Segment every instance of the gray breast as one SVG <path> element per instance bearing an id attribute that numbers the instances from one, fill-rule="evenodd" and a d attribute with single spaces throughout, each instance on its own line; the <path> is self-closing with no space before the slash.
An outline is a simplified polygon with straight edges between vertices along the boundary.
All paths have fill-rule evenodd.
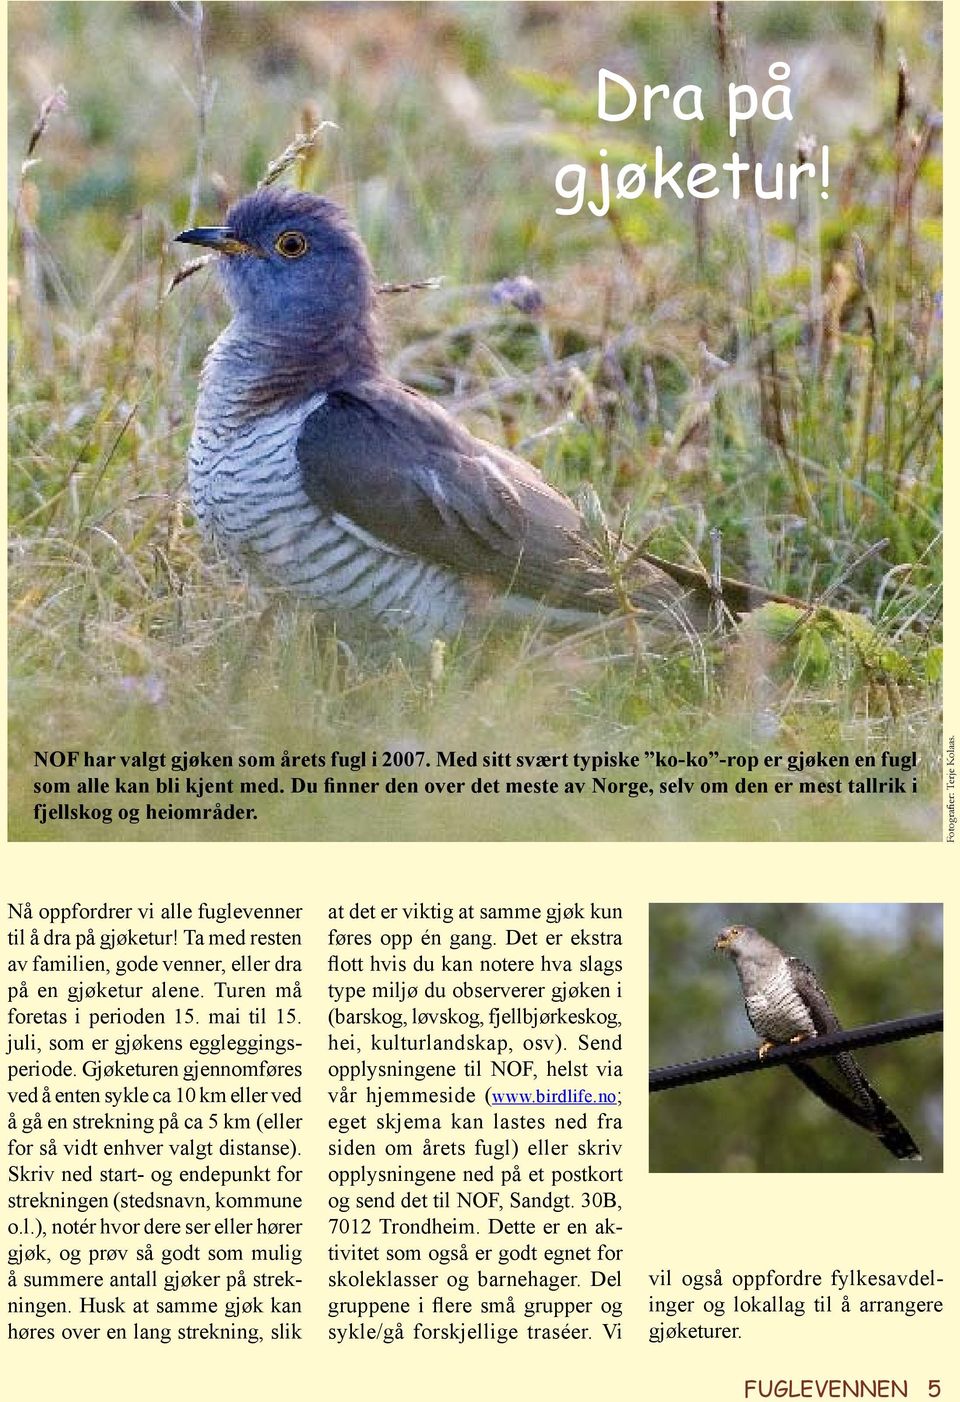
<path id="1" fill-rule="evenodd" d="M 359 612 L 426 645 L 434 638 L 453 636 L 464 623 L 465 601 L 461 580 L 449 570 L 392 548 L 340 515 L 325 515 L 305 493 L 295 447 L 305 419 L 325 401 L 323 394 L 275 413 L 244 417 L 231 413 L 231 405 L 209 391 L 210 376 L 205 373 L 188 460 L 189 488 L 201 526 L 228 556 L 268 585 L 291 591 L 321 608 L 344 613 Z"/>
<path id="2" fill-rule="evenodd" d="M 785 960 L 779 962 L 773 975 L 759 988 L 752 989 L 745 1002 L 751 1024 L 760 1035 L 774 1041 L 788 1041 L 797 1034 L 815 1035 L 816 1029 L 809 1011 L 797 992 L 787 964 Z"/>

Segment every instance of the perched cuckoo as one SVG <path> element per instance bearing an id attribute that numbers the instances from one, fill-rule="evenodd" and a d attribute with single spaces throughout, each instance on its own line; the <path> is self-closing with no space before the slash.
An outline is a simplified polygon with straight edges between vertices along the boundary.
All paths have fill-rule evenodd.
<path id="1" fill-rule="evenodd" d="M 759 1052 L 761 1059 L 777 1043 L 795 1042 L 841 1030 L 839 1022 L 813 971 L 802 960 L 789 956 L 751 927 L 734 924 L 719 933 L 714 948 L 728 953 L 737 967 L 749 1020 L 763 1042 Z M 788 1067 L 798 1079 L 832 1108 L 856 1124 L 872 1132 L 889 1152 L 899 1159 L 921 1159 L 920 1151 L 904 1125 L 869 1083 L 852 1055 L 841 1051 L 834 1057 L 823 1059 L 837 1076 L 831 1081 L 809 1062 L 791 1061 Z"/>
<path id="2" fill-rule="evenodd" d="M 364 615 L 426 643 L 455 634 L 471 617 L 526 613 L 543 606 L 559 621 L 596 617 L 623 607 L 624 587 L 616 588 L 591 545 L 584 519 L 574 504 L 520 457 L 476 438 L 436 404 L 393 379 L 382 369 L 375 325 L 375 286 L 367 250 L 342 209 L 325 197 L 268 187 L 239 200 L 227 213 L 225 226 L 186 229 L 177 240 L 213 251 L 233 318 L 211 347 L 204 363 L 188 466 L 190 490 L 200 524 L 227 554 L 267 584 L 281 587 L 335 612 Z M 707 583 L 697 572 L 634 555 L 625 566 L 630 601 L 643 617 L 685 625 L 688 604 L 702 618 Z M 731 580 L 724 600 L 737 611 L 772 596 Z"/>

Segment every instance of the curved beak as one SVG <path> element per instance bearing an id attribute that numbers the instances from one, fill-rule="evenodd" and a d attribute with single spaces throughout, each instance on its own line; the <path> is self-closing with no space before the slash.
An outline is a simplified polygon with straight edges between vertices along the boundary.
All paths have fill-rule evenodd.
<path id="1" fill-rule="evenodd" d="M 208 226 L 189 229 L 176 235 L 174 241 L 197 245 L 226 255 L 251 254 L 262 256 L 260 250 L 236 237 L 232 229 L 225 226 Z"/>
<path id="2" fill-rule="evenodd" d="M 718 933 L 713 947 L 714 951 L 722 951 L 726 949 L 732 941 L 731 929 L 727 928 Z"/>

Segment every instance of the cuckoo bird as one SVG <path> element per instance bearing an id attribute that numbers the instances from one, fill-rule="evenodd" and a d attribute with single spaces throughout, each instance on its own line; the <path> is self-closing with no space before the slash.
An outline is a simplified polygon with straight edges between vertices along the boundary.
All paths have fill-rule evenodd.
<path id="1" fill-rule="evenodd" d="M 423 643 L 455 635 L 471 618 L 546 610 L 557 622 L 591 619 L 623 608 L 625 589 L 615 585 L 590 542 L 590 533 L 578 508 L 524 459 L 475 437 L 441 407 L 389 376 L 381 365 L 375 321 L 376 288 L 366 249 L 342 208 L 327 198 L 287 189 L 266 187 L 234 203 L 223 226 L 186 229 L 177 240 L 216 252 L 220 280 L 234 315 L 204 360 L 188 467 L 190 490 L 200 525 L 228 555 L 261 579 L 339 613 L 366 615 Z M 710 594 L 699 572 L 634 555 L 625 565 L 629 603 L 644 618 L 686 626 L 687 612 L 704 617 Z M 732 580 L 723 597 L 737 611 L 772 596 Z"/>
<path id="2" fill-rule="evenodd" d="M 758 1053 L 762 1057 L 777 1043 L 794 1042 L 840 1030 L 840 1023 L 813 971 L 801 960 L 785 953 L 750 926 L 734 925 L 719 932 L 714 948 L 730 954 L 739 975 L 749 1021 L 763 1041 Z M 840 1051 L 836 1056 L 823 1059 L 835 1076 L 831 1081 L 809 1062 L 791 1061 L 788 1068 L 809 1089 L 833 1109 L 874 1134 L 889 1152 L 899 1159 L 921 1159 L 920 1151 L 906 1127 L 869 1083 L 852 1055 Z"/>

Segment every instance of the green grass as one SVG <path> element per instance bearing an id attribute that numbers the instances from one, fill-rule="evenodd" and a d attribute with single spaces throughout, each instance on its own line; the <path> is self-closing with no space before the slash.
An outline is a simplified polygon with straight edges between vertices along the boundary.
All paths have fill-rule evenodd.
<path id="1" fill-rule="evenodd" d="M 709 528 L 722 530 L 725 570 L 787 593 L 830 605 L 806 618 L 763 617 L 698 649 L 657 638 L 638 651 L 623 630 L 562 641 L 540 630 L 460 640 L 437 669 L 402 643 L 337 637 L 292 606 L 271 615 L 199 538 L 185 493 L 184 466 L 199 359 L 226 316 L 206 270 L 165 294 L 177 261 L 167 241 L 184 220 L 197 156 L 196 77 L 188 27 L 167 6 L 12 5 L 12 169 L 19 169 L 40 101 L 62 81 L 70 109 L 52 115 L 22 179 L 11 250 L 10 531 L 11 831 L 14 838 L 117 838 L 121 825 L 34 826 L 34 750 L 280 753 L 379 750 L 389 743 L 481 753 L 648 751 L 918 753 L 918 793 L 907 801 L 852 797 L 426 797 L 265 800 L 257 825 L 123 826 L 127 838 L 925 839 L 939 834 L 941 375 L 939 85 L 935 6 L 887 6 L 887 53 L 906 52 L 914 103 L 897 120 L 895 61 L 876 69 L 870 7 L 740 6 L 752 74 L 782 54 L 808 75 L 786 146 L 811 126 L 832 145 L 831 201 L 766 209 L 760 240 L 752 207 L 718 208 L 638 201 L 610 220 L 556 217 L 551 174 L 576 151 L 588 162 L 614 137 L 590 120 L 596 69 L 605 62 L 642 81 L 700 82 L 710 104 L 720 83 L 708 6 L 564 6 L 540 23 L 529 6 L 208 7 L 204 65 L 218 91 L 209 113 L 202 213 L 216 214 L 215 171 L 232 195 L 250 186 L 296 131 L 305 100 L 338 123 L 301 174 L 352 207 L 384 282 L 442 275 L 442 289 L 383 299 L 389 365 L 485 436 L 519 450 L 568 492 L 594 483 L 611 522 L 627 510 L 633 535 L 680 562 L 709 561 Z M 537 279 L 547 306 L 543 326 L 489 299 L 493 282 L 521 271 Z M 626 122 L 616 142 L 684 151 L 685 130 L 669 120 L 650 131 Z M 700 160 L 723 159 L 730 145 L 716 122 L 703 125 Z M 773 132 L 759 122 L 753 136 L 762 151 Z"/>

